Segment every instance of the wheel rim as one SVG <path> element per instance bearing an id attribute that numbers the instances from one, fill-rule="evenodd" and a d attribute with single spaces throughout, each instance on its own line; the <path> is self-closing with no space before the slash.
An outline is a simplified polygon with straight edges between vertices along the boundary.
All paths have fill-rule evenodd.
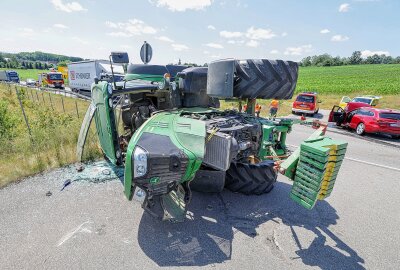
<path id="1" fill-rule="evenodd" d="M 362 134 L 364 132 L 364 128 L 365 128 L 363 123 L 360 123 L 357 127 L 357 129 L 356 130 L 358 134 Z"/>

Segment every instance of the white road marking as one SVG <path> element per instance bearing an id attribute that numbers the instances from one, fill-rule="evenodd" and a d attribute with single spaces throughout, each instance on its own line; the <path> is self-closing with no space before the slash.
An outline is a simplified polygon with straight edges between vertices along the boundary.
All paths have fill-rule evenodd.
<path id="1" fill-rule="evenodd" d="M 357 162 L 366 164 L 375 166 L 384 168 L 393 170 L 398 171 L 400 171 L 400 168 L 397 168 L 388 166 L 375 163 L 365 161 L 353 158 L 347 157 L 344 158 L 346 159 Z"/>
<path id="2" fill-rule="evenodd" d="M 397 168 L 380 164 L 370 162 L 353 158 L 347 157 L 343 158 L 349 160 L 356 162 L 362 163 L 374 166 L 388 169 L 398 171 L 400 171 L 400 168 Z M 287 146 L 294 147 L 294 148 L 298 148 L 298 146 L 287 144 Z"/>
<path id="3" fill-rule="evenodd" d="M 87 233 L 91 233 L 92 231 L 90 229 L 86 228 L 82 228 L 85 224 L 90 223 L 91 223 L 90 221 L 86 221 L 80 225 L 75 229 L 63 236 L 58 243 L 57 246 L 61 246 L 61 245 L 72 237 L 77 233 L 82 232 Z"/>

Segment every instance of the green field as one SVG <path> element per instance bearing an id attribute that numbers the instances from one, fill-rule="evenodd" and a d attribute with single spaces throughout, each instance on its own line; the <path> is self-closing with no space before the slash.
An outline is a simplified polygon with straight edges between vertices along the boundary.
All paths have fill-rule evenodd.
<path id="1" fill-rule="evenodd" d="M 19 75 L 21 81 L 24 81 L 29 78 L 33 79 L 38 80 L 38 74 L 42 72 L 46 72 L 46 70 L 30 69 L 11 69 L 11 70 L 15 70 Z M 9 70 L 8 68 L 0 68 L 0 70 Z"/>
<path id="2" fill-rule="evenodd" d="M 326 67 L 300 67 L 298 82 L 296 92 L 309 91 L 316 91 L 321 94 L 337 94 L 341 95 L 360 94 L 391 95 L 400 94 L 400 64 L 388 64 L 384 65 L 362 65 L 348 66 Z"/>

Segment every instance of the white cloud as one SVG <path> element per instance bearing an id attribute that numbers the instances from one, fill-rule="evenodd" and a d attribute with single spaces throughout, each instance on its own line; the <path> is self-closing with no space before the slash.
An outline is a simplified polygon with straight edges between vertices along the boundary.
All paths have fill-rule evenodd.
<path id="1" fill-rule="evenodd" d="M 302 55 L 304 53 L 311 52 L 312 50 L 312 45 L 310 44 L 306 45 L 304 45 L 297 47 L 290 47 L 286 48 L 285 52 L 283 53 L 286 55 Z"/>
<path id="2" fill-rule="evenodd" d="M 227 43 L 230 44 L 236 44 L 236 41 L 234 40 L 228 40 Z"/>
<path id="3" fill-rule="evenodd" d="M 225 48 L 220 44 L 216 43 L 208 43 L 204 45 L 206 46 L 217 49 L 221 49 Z"/>
<path id="4" fill-rule="evenodd" d="M 184 51 L 189 49 L 189 47 L 183 44 L 178 44 L 175 43 L 171 44 L 171 45 L 173 49 L 173 50 L 178 51 Z"/>
<path id="5" fill-rule="evenodd" d="M 238 38 L 243 36 L 243 33 L 235 31 L 235 32 L 226 31 L 224 30 L 225 31 L 220 31 L 220 33 L 219 33 L 221 37 L 226 38 L 232 39 L 233 38 Z"/>
<path id="6" fill-rule="evenodd" d="M 281 35 L 283 37 L 285 37 L 289 34 L 287 32 L 283 32 Z"/>
<path id="7" fill-rule="evenodd" d="M 70 13 L 71 12 L 83 11 L 87 11 L 87 9 L 83 8 L 81 4 L 77 2 L 73 2 L 65 3 L 64 4 L 62 0 L 51 0 L 51 2 L 56 10 L 58 10 Z"/>
<path id="8" fill-rule="evenodd" d="M 78 37 L 72 37 L 71 39 L 76 42 L 81 43 L 79 44 L 85 45 L 89 44 L 89 42 Z"/>
<path id="9" fill-rule="evenodd" d="M 150 1 L 150 3 L 155 4 L 159 7 L 167 7 L 169 10 L 174 11 L 182 12 L 191 9 L 196 10 L 200 10 L 211 5 L 213 1 L 214 0 L 153 0 L 155 1 Z"/>
<path id="10" fill-rule="evenodd" d="M 217 55 L 211 55 L 211 58 L 218 59 L 222 58 L 221 57 L 221 55 L 219 54 Z"/>
<path id="11" fill-rule="evenodd" d="M 35 32 L 33 29 L 29 28 L 25 28 L 27 27 L 23 28 L 19 28 L 19 36 L 26 37 L 31 37 L 37 34 Z"/>
<path id="12" fill-rule="evenodd" d="M 338 11 L 344 13 L 344 12 L 348 12 L 350 8 L 350 4 L 346 3 L 343 4 L 342 3 L 339 7 Z"/>
<path id="13" fill-rule="evenodd" d="M 332 35 L 331 41 L 336 42 L 341 42 L 349 40 L 349 37 L 347 36 L 338 35 L 334 35 L 333 37 Z"/>
<path id="14" fill-rule="evenodd" d="M 279 54 L 279 51 L 277 50 L 272 50 L 271 49 L 270 54 Z"/>
<path id="15" fill-rule="evenodd" d="M 252 40 L 270 39 L 276 36 L 276 34 L 270 29 L 255 28 L 253 26 L 249 28 L 246 33 L 246 37 Z"/>
<path id="16" fill-rule="evenodd" d="M 372 56 L 376 54 L 379 55 L 383 55 L 390 56 L 390 53 L 387 51 L 375 51 L 365 50 L 361 52 L 361 57 L 366 58 L 369 56 Z"/>
<path id="17" fill-rule="evenodd" d="M 128 50 L 128 49 L 132 49 L 132 46 L 123 44 L 124 45 L 119 46 L 123 49 Z"/>
<path id="18" fill-rule="evenodd" d="M 216 30 L 215 26 L 211 25 L 208 25 L 207 28 L 211 30 Z"/>
<path id="19" fill-rule="evenodd" d="M 161 36 L 156 38 L 158 39 L 158 40 L 166 42 L 171 42 L 169 43 L 175 42 L 173 40 L 166 36 Z"/>
<path id="20" fill-rule="evenodd" d="M 116 22 L 106 21 L 105 24 L 110 28 L 118 30 L 120 30 L 115 32 L 109 33 L 109 35 L 117 37 L 130 37 L 135 35 L 150 34 L 155 34 L 157 33 L 157 29 L 153 27 L 148 25 L 142 21 L 138 19 L 130 19 L 126 22 Z"/>
<path id="21" fill-rule="evenodd" d="M 123 37 L 127 38 L 132 36 L 131 35 L 127 33 L 123 32 L 109 32 L 111 33 L 106 34 L 111 36 L 114 37 Z"/>
<path id="22" fill-rule="evenodd" d="M 330 33 L 330 30 L 328 29 L 323 29 L 319 32 L 322 34 L 326 34 Z"/>
<path id="23" fill-rule="evenodd" d="M 68 29 L 69 27 L 63 24 L 54 24 L 53 27 L 63 29 Z"/>
<path id="24" fill-rule="evenodd" d="M 203 54 L 207 55 L 211 53 L 210 52 L 206 50 L 202 52 L 204 53 Z"/>
<path id="25" fill-rule="evenodd" d="M 258 47 L 259 46 L 259 42 L 254 40 L 251 40 L 247 42 L 246 45 L 246 46 L 251 47 Z"/>

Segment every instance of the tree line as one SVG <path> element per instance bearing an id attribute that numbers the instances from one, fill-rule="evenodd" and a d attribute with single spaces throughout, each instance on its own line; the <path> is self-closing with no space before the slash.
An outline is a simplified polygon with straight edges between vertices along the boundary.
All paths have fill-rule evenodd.
<path id="1" fill-rule="evenodd" d="M 66 63 L 71 62 L 83 61 L 85 59 L 78 57 L 73 57 L 61 55 L 36 51 L 32 52 L 8 53 L 0 52 L 0 68 L 4 68 L 17 69 L 19 68 L 24 69 L 47 69 L 55 66 L 56 65 L 66 65 Z"/>
<path id="2" fill-rule="evenodd" d="M 340 56 L 332 57 L 331 55 L 327 54 L 318 55 L 310 56 L 303 58 L 300 63 L 300 66 L 337 66 L 350 65 L 373 64 L 400 64 L 400 56 L 396 57 L 388 56 L 384 54 L 380 55 L 376 54 L 363 58 L 361 51 L 354 51 L 350 57 L 338 57 Z"/>

